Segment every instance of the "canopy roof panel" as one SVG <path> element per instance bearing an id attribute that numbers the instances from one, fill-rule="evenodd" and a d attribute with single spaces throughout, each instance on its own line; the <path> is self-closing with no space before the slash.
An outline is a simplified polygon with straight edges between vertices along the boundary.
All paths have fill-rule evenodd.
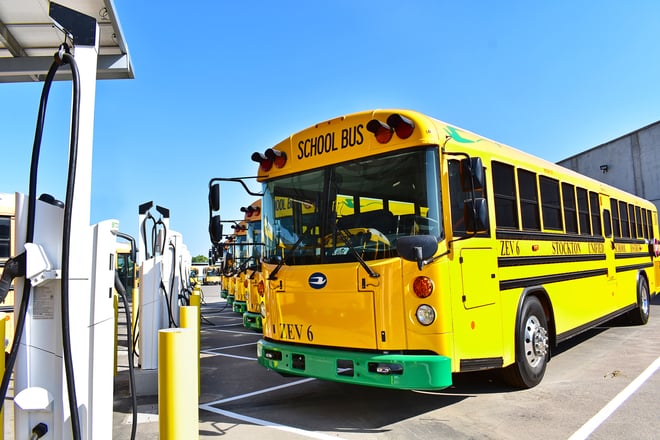
<path id="1" fill-rule="evenodd" d="M 53 56 L 61 43 L 65 41 L 65 35 L 53 22 L 49 15 L 50 2 L 46 0 L 0 0 L 0 82 L 30 82 L 43 80 L 53 60 Z M 57 0 L 58 4 L 94 18 L 99 26 L 99 53 L 97 67 L 97 79 L 125 79 L 134 77 L 133 69 L 116 11 L 112 0 Z M 57 74 L 56 79 L 70 79 L 70 74 L 65 70 Z"/>

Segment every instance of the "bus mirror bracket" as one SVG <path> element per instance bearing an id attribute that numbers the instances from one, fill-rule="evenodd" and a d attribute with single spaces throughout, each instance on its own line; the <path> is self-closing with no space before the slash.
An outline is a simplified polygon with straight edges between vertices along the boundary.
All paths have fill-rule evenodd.
<path id="1" fill-rule="evenodd" d="M 421 270 L 428 260 L 437 252 L 438 246 L 438 242 L 436 237 L 431 235 L 416 235 L 412 236 L 407 236 L 398 238 L 396 247 L 399 256 L 408 261 L 413 261 L 417 262 L 418 268 Z"/>

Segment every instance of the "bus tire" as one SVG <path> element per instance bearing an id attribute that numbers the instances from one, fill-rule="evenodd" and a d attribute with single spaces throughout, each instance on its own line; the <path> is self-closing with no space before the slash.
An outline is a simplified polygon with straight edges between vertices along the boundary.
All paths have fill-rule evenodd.
<path id="1" fill-rule="evenodd" d="M 518 388 L 531 388 L 540 383 L 544 375 L 550 355 L 547 318 L 542 305 L 537 297 L 531 296 L 524 300 L 517 324 L 515 339 L 515 362 L 504 370 L 504 379 L 511 385 Z"/>
<path id="2" fill-rule="evenodd" d="M 637 307 L 630 311 L 629 316 L 633 324 L 638 325 L 644 325 L 648 322 L 650 313 L 650 294 L 648 284 L 644 276 L 640 276 L 637 285 Z"/>

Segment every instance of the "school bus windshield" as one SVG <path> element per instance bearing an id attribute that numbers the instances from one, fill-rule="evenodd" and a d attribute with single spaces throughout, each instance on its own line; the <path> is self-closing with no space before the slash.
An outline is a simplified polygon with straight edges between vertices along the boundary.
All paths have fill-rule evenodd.
<path id="1" fill-rule="evenodd" d="M 396 239 L 401 236 L 424 234 L 435 236 L 439 240 L 443 238 L 437 147 L 413 149 L 344 163 L 265 182 L 262 212 L 266 261 L 275 256 L 283 257 L 286 264 L 292 265 L 303 264 L 334 263 L 356 261 L 359 257 L 366 261 L 396 256 Z"/>

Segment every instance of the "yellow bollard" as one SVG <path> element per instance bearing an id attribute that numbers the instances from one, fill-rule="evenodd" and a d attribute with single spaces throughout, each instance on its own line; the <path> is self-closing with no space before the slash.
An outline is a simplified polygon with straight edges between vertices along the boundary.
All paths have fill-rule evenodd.
<path id="1" fill-rule="evenodd" d="M 159 330 L 158 335 L 158 392 L 159 432 L 161 440 L 199 439 L 198 392 L 199 386 L 195 387 L 198 381 L 197 375 L 189 373 L 195 368 L 195 362 L 198 357 L 195 351 L 195 335 L 192 329 L 186 328 L 171 328 Z"/>
<path id="2" fill-rule="evenodd" d="M 190 306 L 196 306 L 198 311 L 197 319 L 198 325 L 198 351 L 201 352 L 201 295 L 196 291 L 194 291 L 190 298 Z M 200 374 L 200 387 L 201 385 L 201 372 Z M 201 293 L 201 288 L 200 291 Z M 200 390 L 201 392 L 201 387 Z"/>
<path id="3" fill-rule="evenodd" d="M 194 348 L 196 355 L 195 357 L 196 361 L 196 366 L 198 378 L 198 393 L 201 394 L 201 381 L 200 358 L 200 324 L 199 307 L 195 306 L 180 306 L 179 310 L 180 316 L 180 324 L 181 328 L 186 328 L 191 329 L 196 336 L 196 345 Z"/>
<path id="4" fill-rule="evenodd" d="M 199 307 L 201 303 L 201 296 L 199 292 L 196 288 L 191 295 L 190 300 L 190 305 L 193 306 L 197 306 Z"/>
<path id="5" fill-rule="evenodd" d="M 5 343 L 6 325 L 7 321 L 11 319 L 11 316 L 3 313 L 0 316 L 0 341 L 2 341 L 2 345 L 3 349 L 2 352 L 2 356 L 0 356 L 0 375 L 4 375 L 5 369 L 5 353 L 4 351 Z M 4 438 L 4 410 L 0 410 L 0 440 Z"/>

